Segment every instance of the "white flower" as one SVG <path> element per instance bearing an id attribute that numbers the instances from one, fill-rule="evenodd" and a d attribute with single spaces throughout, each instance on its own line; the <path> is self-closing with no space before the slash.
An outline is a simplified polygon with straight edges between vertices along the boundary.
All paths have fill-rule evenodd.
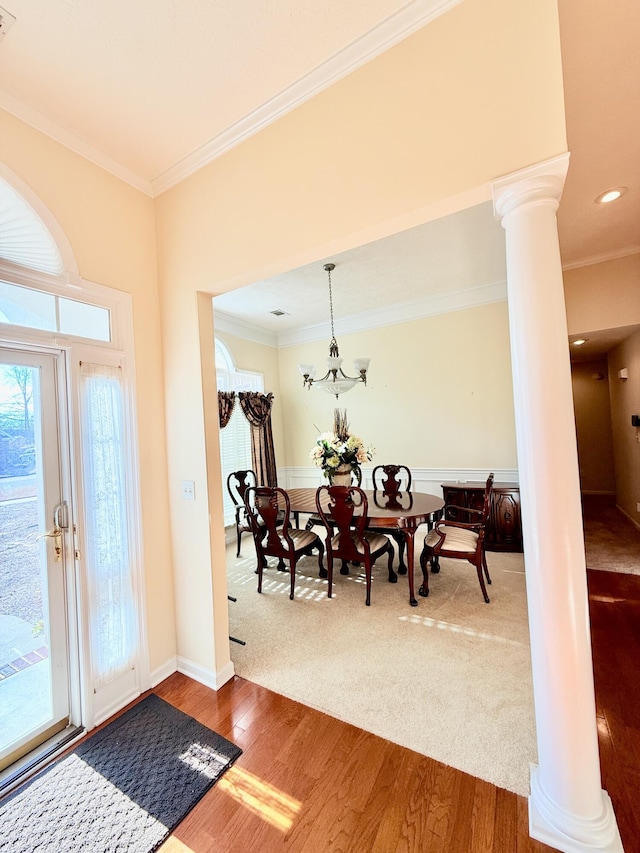
<path id="1" fill-rule="evenodd" d="M 334 432 L 328 431 L 319 435 L 316 441 L 316 445 L 309 451 L 309 457 L 317 467 L 321 467 L 325 473 L 329 470 L 333 470 L 342 464 L 346 464 L 353 467 L 371 460 L 375 452 L 374 448 L 370 446 L 365 448 L 364 444 L 360 436 L 349 434 L 343 442 Z"/>

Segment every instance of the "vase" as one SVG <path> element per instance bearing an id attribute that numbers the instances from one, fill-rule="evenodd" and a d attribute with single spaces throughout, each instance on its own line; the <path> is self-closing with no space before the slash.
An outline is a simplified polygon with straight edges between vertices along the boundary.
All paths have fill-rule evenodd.
<path id="1" fill-rule="evenodd" d="M 351 474 L 352 470 L 350 465 L 346 464 L 342 464 L 336 467 L 331 476 L 330 480 L 332 486 L 351 486 Z"/>

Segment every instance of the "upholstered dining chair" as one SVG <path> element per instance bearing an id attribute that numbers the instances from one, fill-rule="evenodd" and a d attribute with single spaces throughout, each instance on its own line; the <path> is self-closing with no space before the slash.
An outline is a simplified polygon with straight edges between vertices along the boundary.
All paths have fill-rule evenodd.
<path id="1" fill-rule="evenodd" d="M 484 543 L 486 525 L 489 517 L 494 476 L 492 472 L 486 481 L 482 511 L 465 507 L 446 506 L 443 519 L 437 521 L 434 527 L 426 536 L 420 559 L 420 563 L 423 575 L 423 583 L 419 590 L 421 596 L 426 597 L 429 593 L 429 585 L 427 564 L 431 561 L 432 569 L 439 571 L 439 557 L 465 560 L 475 566 L 482 593 L 486 603 L 490 603 L 485 584 L 485 576 L 487 584 L 492 584 L 487 566 Z M 452 510 L 463 517 L 476 517 L 478 521 L 467 523 L 453 520 L 447 517 L 448 510 Z"/>
<path id="2" fill-rule="evenodd" d="M 328 596 L 332 598 L 333 564 L 334 559 L 363 564 L 365 569 L 366 583 L 366 605 L 370 606 L 372 577 L 372 568 L 377 559 L 384 553 L 388 553 L 388 566 L 389 582 L 397 582 L 397 576 L 392 568 L 393 548 L 390 540 L 382 534 L 366 530 L 368 503 L 366 493 L 357 486 L 320 486 L 316 493 L 316 507 L 326 531 L 327 572 L 328 576 Z"/>
<path id="3" fill-rule="evenodd" d="M 392 506 L 394 498 L 411 490 L 412 477 L 410 469 L 404 465 L 387 464 L 374 466 L 372 477 L 374 491 L 379 494 L 387 500 L 387 505 Z M 404 575 L 408 571 L 404 561 L 405 537 L 398 531 L 386 531 L 385 532 L 392 536 L 397 545 L 398 553 L 398 573 Z M 378 532 L 382 532 L 381 528 L 372 527 L 368 529 Z"/>
<path id="4" fill-rule="evenodd" d="M 324 574 L 323 558 L 325 549 L 322 540 L 315 532 L 290 527 L 290 502 L 286 491 L 278 487 L 250 486 L 245 490 L 244 501 L 246 513 L 253 535 L 257 557 L 258 593 L 262 592 L 263 571 L 267 564 L 266 557 L 270 556 L 279 558 L 279 566 L 285 561 L 289 563 L 290 581 L 290 600 L 294 599 L 296 565 L 299 558 L 310 553 L 317 548 L 320 576 Z"/>

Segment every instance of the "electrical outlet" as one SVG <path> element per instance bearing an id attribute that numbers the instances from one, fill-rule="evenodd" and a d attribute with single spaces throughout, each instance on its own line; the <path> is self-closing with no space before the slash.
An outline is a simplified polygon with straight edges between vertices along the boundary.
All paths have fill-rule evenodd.
<path id="1" fill-rule="evenodd" d="M 182 481 L 182 496 L 184 500 L 195 500 L 195 485 L 194 481 Z"/>

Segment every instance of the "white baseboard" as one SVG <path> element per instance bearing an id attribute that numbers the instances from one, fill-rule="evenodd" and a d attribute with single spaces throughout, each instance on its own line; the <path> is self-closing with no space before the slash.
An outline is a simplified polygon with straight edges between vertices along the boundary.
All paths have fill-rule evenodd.
<path id="1" fill-rule="evenodd" d="M 115 714 L 127 705 L 135 700 L 141 695 L 141 691 L 137 687 L 130 690 L 125 694 L 120 696 L 112 702 L 102 708 L 99 714 L 96 715 L 91 726 L 86 725 L 87 732 L 109 719 Z"/>
<path id="2" fill-rule="evenodd" d="M 161 682 L 177 671 L 178 667 L 177 660 L 177 656 L 174 656 L 152 672 L 150 676 L 150 685 L 152 688 L 156 686 Z"/>
<path id="3" fill-rule="evenodd" d="M 640 530 L 640 524 L 635 520 L 621 507 L 617 504 L 616 503 L 616 508 L 639 530 Z"/>
<path id="4" fill-rule="evenodd" d="M 177 670 L 182 673 L 204 685 L 214 690 L 218 690 L 234 676 L 235 672 L 233 662 L 229 661 L 222 669 L 216 672 L 202 666 L 188 659 L 178 656 L 177 661 Z"/>

